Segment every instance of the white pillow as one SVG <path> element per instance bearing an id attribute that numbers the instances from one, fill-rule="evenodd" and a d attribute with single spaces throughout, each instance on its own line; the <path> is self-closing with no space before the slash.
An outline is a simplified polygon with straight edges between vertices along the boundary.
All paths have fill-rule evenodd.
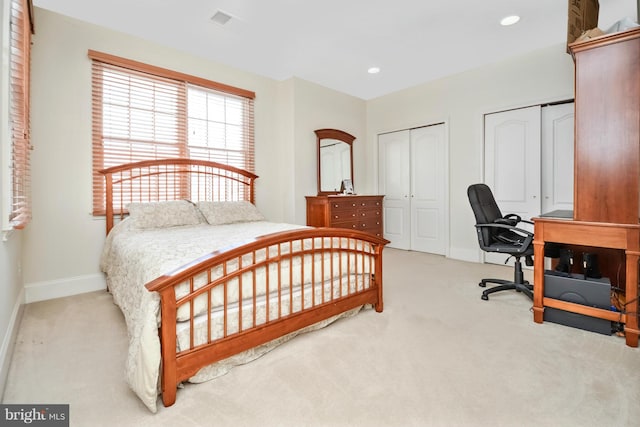
<path id="1" fill-rule="evenodd" d="M 197 206 L 200 211 L 206 220 L 211 225 L 219 225 L 244 222 L 257 221 L 263 221 L 265 218 L 253 204 L 248 201 L 226 201 L 214 202 L 204 201 L 202 202 L 197 202 Z"/>
<path id="2" fill-rule="evenodd" d="M 143 229 L 152 228 L 160 228 L 189 225 L 196 225 L 202 223 L 202 220 L 199 211 L 193 203 L 187 200 L 177 200 L 175 201 L 169 201 L 138 203 L 132 203 L 128 205 L 129 216 L 137 228 Z"/>

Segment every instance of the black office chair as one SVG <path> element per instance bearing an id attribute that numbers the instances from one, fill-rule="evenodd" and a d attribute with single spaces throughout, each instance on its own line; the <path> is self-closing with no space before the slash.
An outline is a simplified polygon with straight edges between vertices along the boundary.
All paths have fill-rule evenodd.
<path id="1" fill-rule="evenodd" d="M 526 265 L 533 266 L 533 233 L 517 227 L 519 222 L 534 224 L 530 221 L 522 220 L 518 215 L 512 214 L 503 216 L 489 187 L 484 184 L 475 184 L 468 187 L 467 193 L 476 221 L 475 225 L 480 247 L 483 251 L 501 253 L 515 257 L 515 269 L 513 281 L 498 279 L 482 279 L 478 286 L 485 287 L 487 283 L 494 283 L 500 285 L 485 290 L 482 294 L 482 300 L 488 300 L 488 294 L 504 290 L 515 290 L 524 294 L 533 299 L 533 285 L 524 280 L 521 258 L 525 258 Z"/>

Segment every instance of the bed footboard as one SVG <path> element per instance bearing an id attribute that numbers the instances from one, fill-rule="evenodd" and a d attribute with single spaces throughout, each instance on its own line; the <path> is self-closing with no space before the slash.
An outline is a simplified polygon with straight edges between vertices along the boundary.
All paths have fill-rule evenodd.
<path id="1" fill-rule="evenodd" d="M 190 378 L 199 370 L 208 365 L 363 305 L 370 304 L 380 313 L 383 309 L 382 280 L 382 251 L 387 241 L 379 237 L 358 231 L 329 228 L 308 228 L 262 236 L 250 242 L 205 256 L 147 284 L 147 290 L 160 293 L 161 319 L 160 332 L 162 352 L 161 385 L 164 406 L 170 406 L 175 402 L 178 383 Z"/>

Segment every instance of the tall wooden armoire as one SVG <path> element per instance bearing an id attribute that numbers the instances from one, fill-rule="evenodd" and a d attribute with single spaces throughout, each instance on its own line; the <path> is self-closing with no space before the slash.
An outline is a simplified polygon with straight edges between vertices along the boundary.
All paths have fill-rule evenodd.
<path id="1" fill-rule="evenodd" d="M 575 61 L 575 127 L 574 220 L 628 224 L 639 223 L 640 195 L 640 28 L 571 45 L 570 49 Z"/>
<path id="2" fill-rule="evenodd" d="M 573 219 L 534 218 L 534 322 L 543 323 L 545 309 L 550 308 L 598 318 L 623 324 L 627 345 L 637 348 L 640 335 L 638 293 L 640 249 L 640 27 L 568 45 L 575 62 L 575 99 L 574 206 Z M 553 298 L 545 294 L 545 246 L 547 242 L 568 245 L 573 250 L 574 270 L 584 271 L 584 253 L 597 254 L 602 275 L 610 280 L 613 297 L 610 305 L 618 305 L 615 310 L 593 307 L 589 305 Z"/>

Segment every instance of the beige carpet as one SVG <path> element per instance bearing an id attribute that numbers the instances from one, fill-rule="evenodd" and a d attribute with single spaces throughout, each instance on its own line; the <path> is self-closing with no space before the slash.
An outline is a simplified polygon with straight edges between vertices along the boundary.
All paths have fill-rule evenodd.
<path id="1" fill-rule="evenodd" d="M 460 262 L 426 254 L 385 249 L 385 309 L 382 315 L 369 310 L 316 332 L 302 335 L 250 364 L 236 368 L 226 376 L 203 384 L 189 385 L 178 391 L 176 404 L 152 415 L 126 386 L 123 375 L 127 338 L 122 316 L 107 293 L 99 292 L 27 305 L 4 394 L 3 403 L 69 403 L 71 426 L 500 426 L 638 426 L 640 421 L 640 350 L 627 347 L 622 338 L 592 333 L 550 323 L 536 324 L 532 321 L 531 302 L 521 294 L 503 291 L 482 302 L 477 281 L 484 276 L 511 277 L 511 268 Z"/>

